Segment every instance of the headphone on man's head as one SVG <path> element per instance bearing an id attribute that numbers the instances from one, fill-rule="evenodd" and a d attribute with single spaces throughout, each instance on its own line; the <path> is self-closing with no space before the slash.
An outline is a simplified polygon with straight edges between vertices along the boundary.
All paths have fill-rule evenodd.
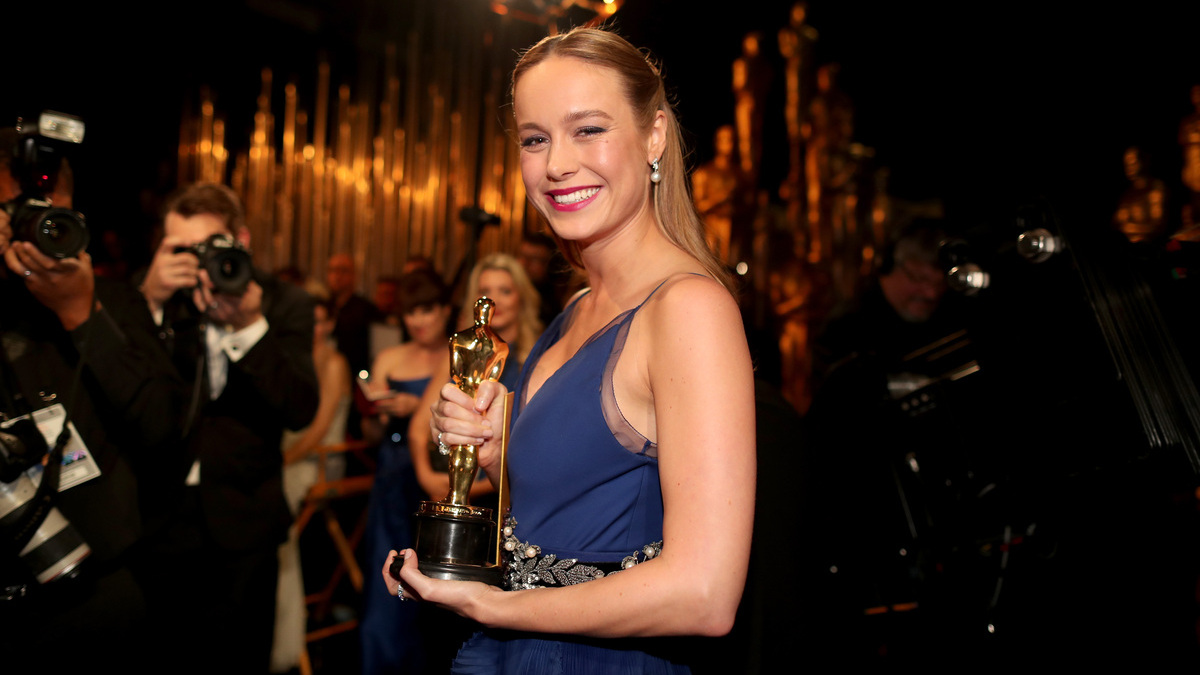
<path id="1" fill-rule="evenodd" d="M 876 271 L 879 276 L 890 274 L 895 269 L 896 261 L 896 251 L 901 244 L 908 241 L 915 241 L 920 249 L 928 248 L 936 259 L 940 242 L 946 237 L 946 225 L 944 219 L 929 217 L 915 217 L 902 225 L 890 229 L 883 249 L 876 258 Z"/>

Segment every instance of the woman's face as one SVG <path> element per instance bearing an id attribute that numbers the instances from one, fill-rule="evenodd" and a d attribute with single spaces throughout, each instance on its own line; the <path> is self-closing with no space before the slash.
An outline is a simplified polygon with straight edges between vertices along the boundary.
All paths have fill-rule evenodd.
<path id="1" fill-rule="evenodd" d="M 446 305 L 421 305 L 403 314 L 403 320 L 406 330 L 412 341 L 426 347 L 432 347 L 446 340 L 446 322 L 449 317 L 450 307 Z"/>
<path id="2" fill-rule="evenodd" d="M 630 222 L 654 222 L 650 198 L 650 162 L 662 152 L 664 117 L 660 112 L 648 134 L 637 126 L 632 108 L 625 98 L 619 78 L 611 69 L 591 65 L 574 58 L 550 57 L 524 73 L 515 85 L 514 106 L 521 153 L 522 174 L 529 199 L 560 237 L 587 246 L 622 231 Z"/>
<path id="3" fill-rule="evenodd" d="M 490 325 L 496 332 L 501 332 L 515 325 L 518 319 L 520 304 L 520 296 L 512 277 L 508 271 L 500 269 L 486 269 L 480 273 L 478 283 L 477 296 L 486 296 L 495 302 Z"/>

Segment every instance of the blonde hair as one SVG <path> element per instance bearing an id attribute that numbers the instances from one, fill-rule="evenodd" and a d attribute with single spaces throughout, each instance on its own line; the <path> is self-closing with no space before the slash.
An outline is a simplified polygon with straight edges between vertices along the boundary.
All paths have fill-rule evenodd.
<path id="1" fill-rule="evenodd" d="M 618 77 L 640 129 L 648 133 L 659 111 L 664 112 L 666 145 L 659 161 L 660 183 L 652 183 L 654 214 L 659 229 L 675 245 L 695 258 L 713 278 L 732 291 L 729 273 L 708 246 L 703 225 L 689 193 L 686 168 L 683 157 L 682 131 L 666 93 L 659 69 L 648 57 L 616 33 L 596 28 L 577 28 L 565 33 L 545 38 L 522 54 L 513 70 L 510 97 L 515 97 L 516 84 L 527 71 L 550 57 L 572 58 L 610 70 Z M 565 241 L 552 232 L 565 257 L 573 267 L 584 269 L 577 243 Z"/>
<path id="2" fill-rule="evenodd" d="M 517 315 L 518 327 L 516 343 L 510 345 L 511 352 L 523 365 L 544 327 L 540 319 L 540 296 L 524 269 L 514 256 L 503 253 L 493 253 L 480 260 L 473 268 L 468 278 L 460 323 L 465 327 L 473 322 L 473 310 L 474 304 L 479 295 L 479 282 L 482 272 L 489 270 L 497 270 L 507 272 L 512 279 L 519 297 L 519 306 Z"/>

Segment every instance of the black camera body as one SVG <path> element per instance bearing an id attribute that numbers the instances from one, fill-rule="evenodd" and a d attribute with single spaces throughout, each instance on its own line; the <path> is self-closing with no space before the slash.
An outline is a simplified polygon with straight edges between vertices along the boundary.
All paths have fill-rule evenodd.
<path id="1" fill-rule="evenodd" d="M 17 198 L 2 205 L 10 217 L 14 239 L 33 242 L 43 254 L 60 259 L 75 257 L 87 247 L 90 237 L 83 214 L 70 209 L 54 207 L 49 196 L 54 191 L 65 156 L 83 140 L 84 124 L 79 118 L 49 111 L 40 114 L 36 125 L 28 125 L 19 119 L 16 129 L 17 141 L 12 149 L 11 174 L 20 186 L 21 192 Z"/>
<path id="2" fill-rule="evenodd" d="M 28 417 L 18 420 L 0 430 L 0 483 L 11 483 L 19 478 L 21 474 L 39 463 L 49 452 L 47 445 L 34 423 Z"/>
<path id="3" fill-rule="evenodd" d="M 227 234 L 214 234 L 203 241 L 191 246 L 180 246 L 175 248 L 176 253 L 186 252 L 191 253 L 199 259 L 201 268 L 207 271 L 217 293 L 236 295 L 243 294 L 252 278 L 252 262 L 250 252 L 232 236 Z"/>
<path id="4" fill-rule="evenodd" d="M 66 208 L 53 207 L 49 201 L 24 194 L 3 206 L 9 214 L 14 240 L 32 241 L 43 254 L 60 259 L 75 257 L 87 247 L 90 237 L 82 214 Z"/>

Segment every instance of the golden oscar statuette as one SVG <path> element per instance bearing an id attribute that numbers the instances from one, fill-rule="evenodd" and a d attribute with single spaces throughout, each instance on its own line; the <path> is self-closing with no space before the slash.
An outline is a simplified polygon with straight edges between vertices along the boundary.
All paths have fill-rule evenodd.
<path id="1" fill-rule="evenodd" d="M 493 509 L 473 506 L 469 502 L 469 492 L 478 472 L 477 447 L 473 445 L 449 446 L 449 493 L 440 501 L 421 501 L 416 515 L 415 547 L 421 572 L 433 578 L 477 581 L 500 586 L 502 575 L 499 554 L 499 514 L 493 515 Z M 451 378 L 458 388 L 473 397 L 482 381 L 497 381 L 503 370 L 509 349 L 507 344 L 489 327 L 495 301 L 481 296 L 474 305 L 474 325 L 456 333 L 449 340 Z M 504 405 L 505 424 L 500 431 L 501 458 L 498 490 L 502 512 L 506 501 L 505 470 L 506 431 L 510 396 L 497 403 Z M 391 571 L 398 579 L 403 558 L 397 558 Z"/>

